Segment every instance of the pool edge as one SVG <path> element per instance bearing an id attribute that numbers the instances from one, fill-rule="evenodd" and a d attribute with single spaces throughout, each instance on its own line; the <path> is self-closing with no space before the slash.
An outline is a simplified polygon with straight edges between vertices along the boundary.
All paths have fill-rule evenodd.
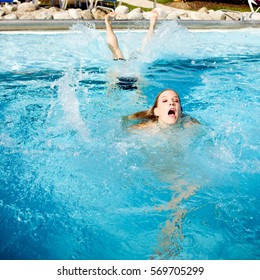
<path id="1" fill-rule="evenodd" d="M 93 25 L 97 29 L 104 29 L 105 25 L 103 20 L 0 20 L 0 31 L 46 31 L 65 30 L 69 30 L 73 25 L 78 24 Z M 217 21 L 209 20 L 211 21 L 201 20 L 175 20 L 177 24 L 184 27 L 188 29 L 230 29 L 253 28 L 260 28 L 260 21 L 253 20 L 243 21 Z M 114 29 L 144 29 L 148 28 L 149 22 L 148 20 L 117 20 L 113 22 Z"/>

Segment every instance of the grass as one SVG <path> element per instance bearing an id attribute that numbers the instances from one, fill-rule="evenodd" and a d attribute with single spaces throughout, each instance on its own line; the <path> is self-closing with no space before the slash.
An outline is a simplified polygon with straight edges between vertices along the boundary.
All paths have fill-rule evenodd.
<path id="1" fill-rule="evenodd" d="M 164 0 L 157 0 L 157 3 L 162 4 L 168 4 L 173 2 L 174 1 Z M 148 0 L 151 1 L 153 2 L 153 0 Z"/>
<path id="2" fill-rule="evenodd" d="M 127 6 L 129 9 L 130 12 L 132 10 L 139 7 L 131 5 L 130 5 L 126 3 L 122 2 L 122 5 Z M 152 10 L 152 8 L 141 8 L 143 12 L 148 12 Z"/>

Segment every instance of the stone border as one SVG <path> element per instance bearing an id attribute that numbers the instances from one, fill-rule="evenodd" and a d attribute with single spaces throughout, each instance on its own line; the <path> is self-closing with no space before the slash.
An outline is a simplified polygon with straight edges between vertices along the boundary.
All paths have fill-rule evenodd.
<path id="1" fill-rule="evenodd" d="M 59 30 L 67 30 L 73 25 L 80 23 L 86 24 L 89 23 L 93 25 L 98 29 L 105 29 L 104 18 L 108 10 L 98 8 L 85 10 L 77 9 L 73 9 L 63 10 L 56 7 L 52 7 L 48 9 L 40 7 L 30 2 L 19 3 L 14 5 L 6 4 L 0 7 L 0 31 L 10 31 Z M 243 28 L 251 27 L 256 28 L 260 28 L 260 13 L 245 13 L 230 11 L 214 11 L 203 8 L 196 12 L 183 10 L 167 11 L 161 8 L 157 8 L 159 16 L 158 25 L 163 21 L 176 21 L 179 25 L 184 26 L 189 29 L 220 29 Z M 116 19 L 113 23 L 114 27 L 120 29 L 130 28 L 139 29 L 144 29 L 148 27 L 150 16 L 150 12 L 143 12 L 141 8 L 137 8 L 131 11 L 125 6 L 121 5 L 116 8 L 117 15 Z"/>

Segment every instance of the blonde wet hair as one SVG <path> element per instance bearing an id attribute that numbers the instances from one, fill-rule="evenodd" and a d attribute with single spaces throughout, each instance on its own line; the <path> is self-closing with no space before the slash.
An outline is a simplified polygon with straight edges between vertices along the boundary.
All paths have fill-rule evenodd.
<path id="1" fill-rule="evenodd" d="M 177 92 L 169 88 L 163 90 L 158 94 L 152 107 L 147 110 L 137 112 L 128 116 L 124 117 L 124 120 L 140 120 L 140 123 L 137 124 L 137 126 L 141 126 L 150 123 L 158 122 L 158 116 L 155 115 L 154 110 L 158 105 L 159 98 L 163 92 L 164 93 L 166 91 L 172 91 L 177 94 L 178 98 L 179 98 L 180 106 L 181 106 L 181 103 L 179 96 Z M 181 112 L 182 110 L 182 106 L 181 108 Z"/>

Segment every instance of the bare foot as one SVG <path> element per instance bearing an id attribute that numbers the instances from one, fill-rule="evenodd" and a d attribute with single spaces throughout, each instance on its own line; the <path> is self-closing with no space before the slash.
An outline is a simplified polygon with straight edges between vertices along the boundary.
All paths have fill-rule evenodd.
<path id="1" fill-rule="evenodd" d="M 151 17 L 155 17 L 158 18 L 158 14 L 159 16 L 157 9 L 153 9 L 150 13 L 151 13 Z"/>
<path id="2" fill-rule="evenodd" d="M 107 23 L 111 22 L 112 19 L 116 17 L 117 14 L 115 12 L 111 12 L 105 15 L 105 22 Z"/>

